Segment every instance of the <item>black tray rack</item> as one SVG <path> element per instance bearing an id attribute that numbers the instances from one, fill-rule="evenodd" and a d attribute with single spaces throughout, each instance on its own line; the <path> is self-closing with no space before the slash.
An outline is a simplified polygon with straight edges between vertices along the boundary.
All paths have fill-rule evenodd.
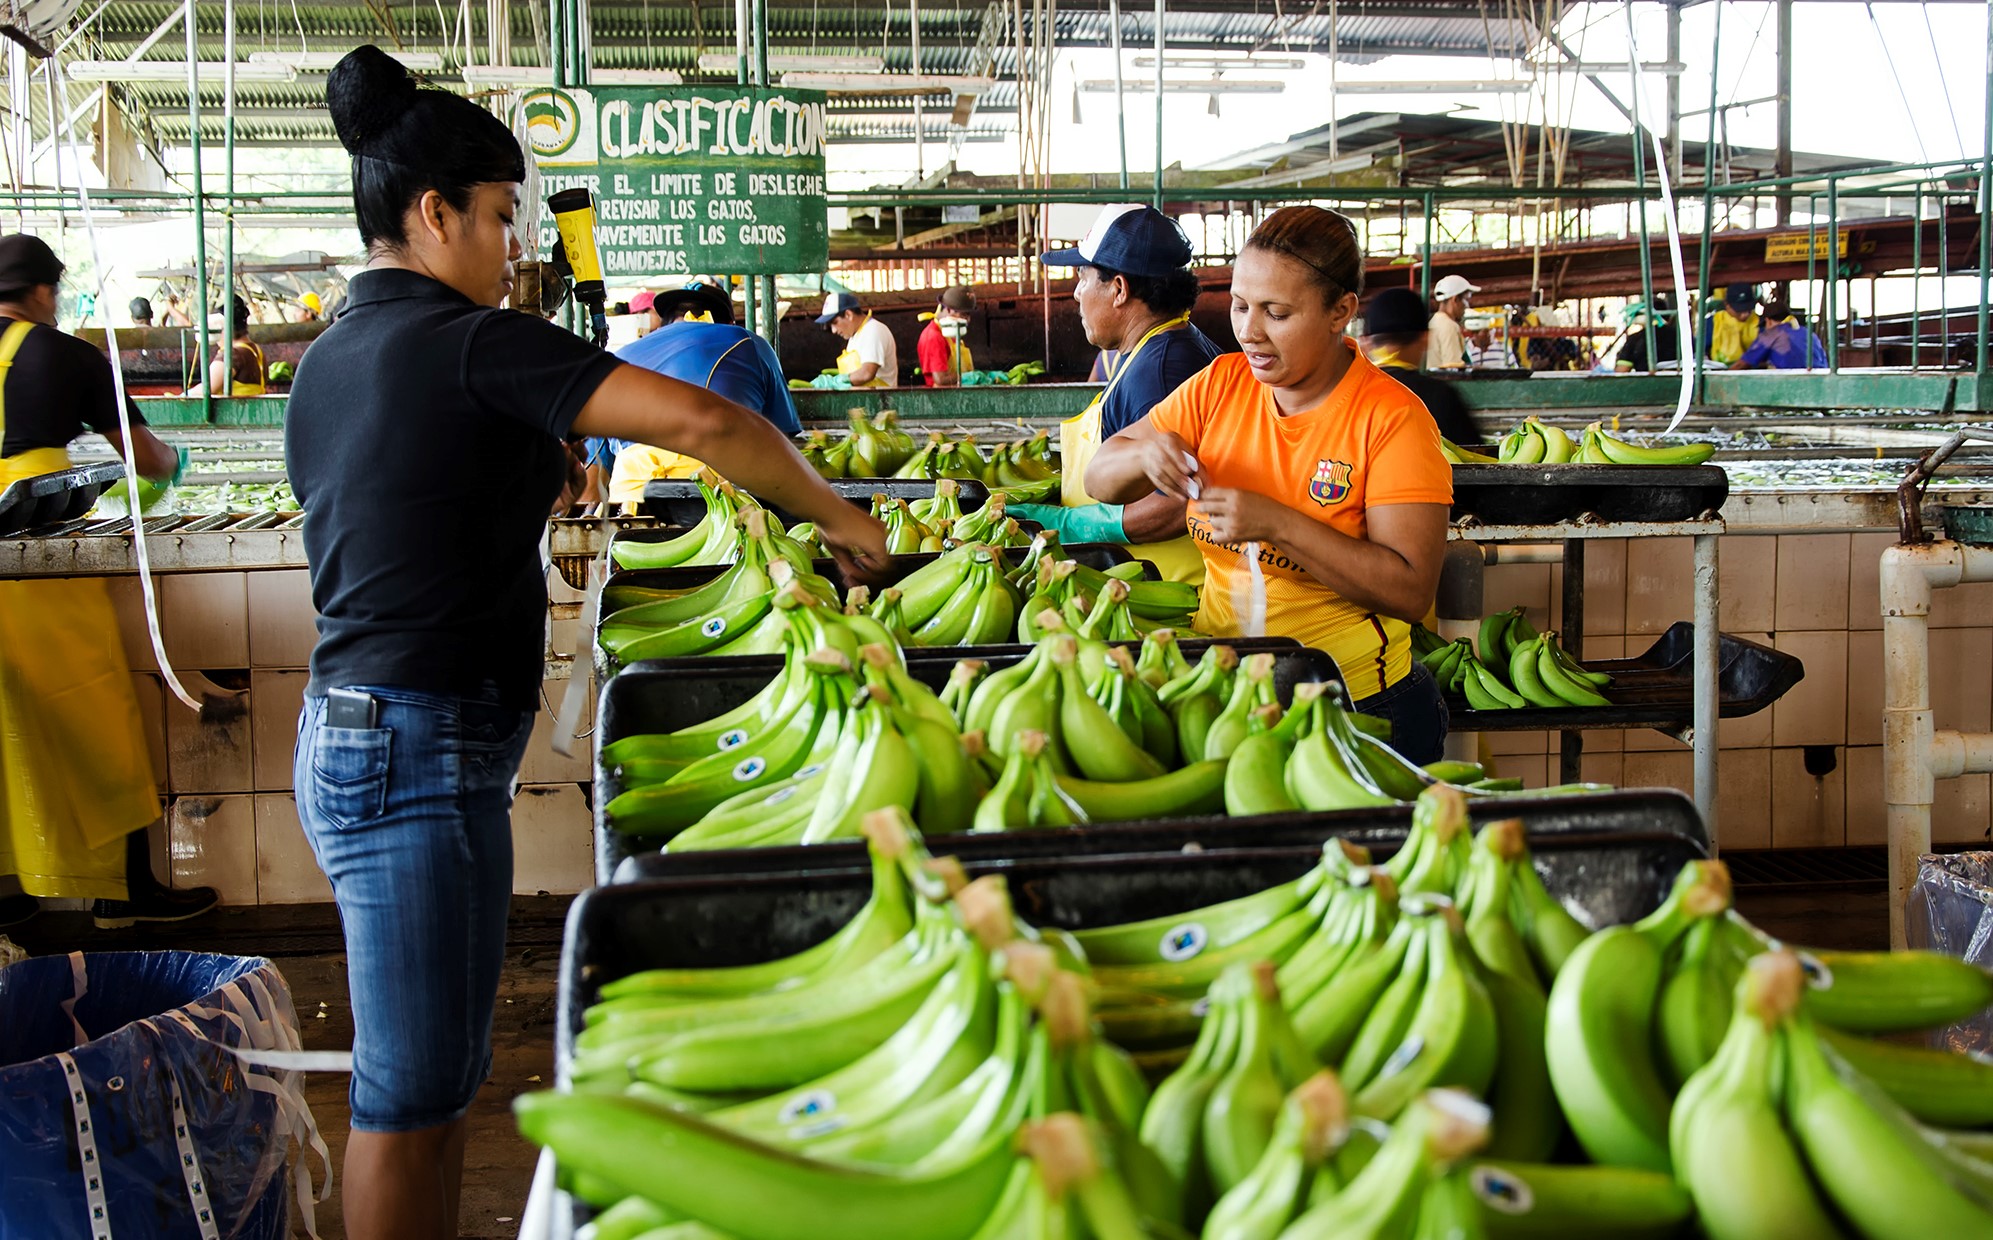
<path id="1" fill-rule="evenodd" d="M 124 477 L 124 464 L 118 460 L 78 466 L 16 481 L 0 490 L 0 535 L 9 535 L 42 526 L 73 520 L 87 513 L 105 489 Z"/>
<path id="2" fill-rule="evenodd" d="M 1453 729 L 1463 731 L 1622 728 L 1658 728 L 1671 731 L 1687 726 L 1693 715 L 1693 624 L 1682 620 L 1670 626 L 1647 651 L 1633 658 L 1591 661 L 1587 668 L 1612 675 L 1614 683 L 1604 691 L 1614 704 L 1607 707 L 1528 708 L 1484 711 L 1471 708 L 1459 694 L 1446 694 Z M 1719 715 L 1726 718 L 1744 717 L 1767 708 L 1804 678 L 1804 667 L 1799 658 L 1764 645 L 1726 634 L 1719 634 Z"/>
<path id="3" fill-rule="evenodd" d="M 1451 518 L 1456 524 L 1469 516 L 1486 525 L 1545 525 L 1586 518 L 1609 522 L 1667 523 L 1688 521 L 1720 511 L 1728 493 L 1727 473 L 1718 466 L 1631 466 L 1575 464 L 1457 464 L 1452 467 L 1453 499 Z"/>
<path id="4" fill-rule="evenodd" d="M 606 983 L 648 968 L 752 964 L 795 953 L 829 936 L 862 906 L 871 889 L 862 843 L 839 843 L 792 851 L 791 869 L 755 874 L 689 874 L 600 887 L 581 893 L 570 909 L 563 946 L 557 1032 L 557 1065 L 564 1077 L 584 1011 Z M 1015 856 L 994 849 L 963 859 L 970 875 L 1003 872 L 1020 917 L 1035 925 L 1075 930 L 1188 912 L 1292 880 L 1316 863 L 1322 843 L 1350 829 L 1344 817 L 1317 815 L 1310 821 L 1259 827 L 1256 819 L 1230 828 L 1239 846 L 1215 851 L 1126 852 L 1089 855 L 1026 855 L 1029 834 L 994 836 L 995 843 L 1020 846 Z M 1594 816 L 1612 830 L 1532 833 L 1531 845 L 1549 891 L 1600 925 L 1632 921 L 1660 906 L 1683 863 L 1708 855 L 1700 839 L 1684 831 L 1645 826 L 1637 803 Z M 1374 857 L 1381 861 L 1403 843 L 1406 826 L 1379 826 L 1368 834 Z M 948 855 L 954 840 L 934 840 L 936 855 Z"/>
<path id="5" fill-rule="evenodd" d="M 647 842 L 615 831 L 608 821 L 606 805 L 623 790 L 619 776 L 601 763 L 601 748 L 625 736 L 674 731 L 715 717 L 751 698 L 779 673 L 786 661 L 779 654 L 714 660 L 695 659 L 639 661 L 606 681 L 601 693 L 596 727 L 595 791 L 596 870 L 598 882 L 610 883 L 626 856 L 654 852 L 659 842 Z M 1275 654 L 1274 687 L 1282 702 L 1290 701 L 1296 683 L 1339 679 L 1339 672 L 1330 656 L 1284 637 L 1227 640 L 1242 658 L 1261 651 Z M 906 651 L 907 670 L 921 681 L 939 690 L 960 658 L 983 659 L 996 671 L 1022 660 L 1032 647 L 1015 645 L 912 648 Z M 1195 663 L 1212 639 L 1187 639 L 1181 643 L 1186 657 Z"/>
<path id="6" fill-rule="evenodd" d="M 655 479 L 645 484 L 640 511 L 669 525 L 688 526 L 695 524 L 706 512 L 706 504 L 696 481 L 688 479 Z M 827 481 L 832 490 L 857 506 L 869 507 L 874 494 L 884 494 L 890 499 L 904 499 L 910 502 L 930 498 L 935 494 L 937 479 L 832 479 Z M 959 503 L 964 512 L 979 510 L 988 501 L 990 492 L 982 482 L 970 480 L 956 480 L 960 488 Z M 787 524 L 793 524 L 803 519 L 763 499 L 764 504 Z"/>

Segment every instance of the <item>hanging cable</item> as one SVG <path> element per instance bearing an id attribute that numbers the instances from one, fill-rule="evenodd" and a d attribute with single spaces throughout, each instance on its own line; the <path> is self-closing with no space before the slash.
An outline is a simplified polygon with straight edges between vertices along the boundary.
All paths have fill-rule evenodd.
<path id="1" fill-rule="evenodd" d="M 1929 5 L 1921 5 L 1935 65 L 1940 83 L 1942 97 L 1949 99 L 1951 96 L 1943 65 L 1943 59 L 1938 47 L 1930 17 Z M 1950 118 L 1961 159 L 1967 156 L 1967 150 L 1958 122 L 1958 113 L 1956 109 L 1944 109 Z"/>
<path id="2" fill-rule="evenodd" d="M 185 706 L 198 712 L 204 706 L 179 680 L 165 649 L 159 615 L 157 587 L 151 570 L 147 537 L 139 501 L 142 492 L 127 394 L 114 325 L 107 313 L 104 324 L 122 444 L 126 488 L 132 499 L 132 533 L 134 554 L 150 644 L 166 685 Z M 96 282 L 95 296 L 99 305 L 105 304 L 106 270 L 100 254 L 89 192 L 79 169 L 76 183 Z M 57 172 L 59 176 L 63 143 L 57 130 L 61 118 L 50 118 Z M 61 88 L 59 60 L 49 62 L 57 87 Z"/>
<path id="3" fill-rule="evenodd" d="M 1664 147 L 1658 134 L 1649 129 L 1647 135 L 1653 147 L 1676 290 L 1676 321 L 1682 359 L 1690 358 L 1694 347 L 1687 309 L 1689 301 L 1682 245 L 1674 198 L 1668 175 Z M 1633 0 L 1626 0 L 1625 10 L 1628 39 L 1628 60 L 1631 83 L 1629 106 L 1636 139 L 1643 128 L 1640 118 L 1643 90 L 1639 53 L 1633 13 Z M 1674 432 L 1689 410 L 1695 384 L 1695 368 L 1685 363 L 1681 367 L 1681 381 L 1675 413 L 1664 434 Z"/>
<path id="4" fill-rule="evenodd" d="M 1920 160 L 1929 162 L 1928 150 L 1917 122 L 1916 111 L 1910 101 L 1905 84 L 1895 65 L 1883 31 L 1877 20 L 1873 3 L 1866 3 L 1864 6 L 1902 101 L 1905 107 L 1907 117 L 1919 150 Z"/>

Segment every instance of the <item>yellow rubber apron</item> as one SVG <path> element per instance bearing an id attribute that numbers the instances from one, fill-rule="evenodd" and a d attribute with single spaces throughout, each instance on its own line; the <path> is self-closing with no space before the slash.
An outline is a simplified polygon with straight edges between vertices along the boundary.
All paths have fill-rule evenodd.
<path id="1" fill-rule="evenodd" d="M 837 370 L 840 375 L 849 376 L 860 366 L 865 363 L 852 348 L 846 348 L 837 358 Z M 853 387 L 884 387 L 889 386 L 884 378 L 875 376 L 874 379 L 863 384 L 854 384 Z M 873 321 L 868 313 L 866 323 Z"/>
<path id="2" fill-rule="evenodd" d="M 229 396 L 242 397 L 263 395 L 267 393 L 267 367 L 262 349 L 253 342 L 245 341 L 255 356 L 259 381 L 252 384 L 233 379 L 233 354 L 231 345 Z"/>
<path id="3" fill-rule="evenodd" d="M 1061 503 L 1067 507 L 1080 507 L 1099 503 L 1085 492 L 1083 482 L 1085 470 L 1100 447 L 1103 404 L 1141 351 L 1156 336 L 1189 323 L 1188 313 L 1153 327 L 1121 361 L 1103 390 L 1081 413 L 1062 422 L 1059 434 L 1062 458 Z M 1143 544 L 1124 544 L 1133 555 L 1153 562 L 1164 579 L 1202 585 L 1205 573 L 1203 558 L 1193 539 L 1188 536 Z"/>
<path id="4" fill-rule="evenodd" d="M 102 578 L 0 581 L 0 874 L 16 874 L 26 893 L 49 898 L 125 899 L 125 837 L 160 818 L 161 808 L 139 708 L 110 595 Z M 65 448 L 41 448 L 0 459 L 0 486 L 70 467 Z M 7 371 L 33 324 L 15 321 L 0 336 L 0 396 Z M 0 436 L 4 436 L 5 402 L 0 398 Z"/>

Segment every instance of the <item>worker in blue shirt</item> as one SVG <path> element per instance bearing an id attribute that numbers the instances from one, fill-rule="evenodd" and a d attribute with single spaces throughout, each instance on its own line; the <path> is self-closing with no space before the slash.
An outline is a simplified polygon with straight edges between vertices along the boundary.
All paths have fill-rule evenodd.
<path id="1" fill-rule="evenodd" d="M 656 293 L 652 308 L 664 326 L 616 351 L 620 360 L 703 387 L 759 414 L 790 435 L 800 434 L 800 422 L 774 350 L 765 339 L 733 324 L 733 303 L 723 290 L 697 283 L 687 288 Z M 654 478 L 693 478 L 705 467 L 700 461 L 653 446 L 617 443 L 609 490 L 610 502 L 633 504 L 641 500 L 644 484 Z"/>
<path id="2" fill-rule="evenodd" d="M 1109 541 L 1124 544 L 1139 558 L 1150 560 L 1167 579 L 1201 583 L 1204 559 L 1187 533 L 1184 502 L 1158 493 L 1126 506 L 1101 504 L 1086 493 L 1081 482 L 1087 464 L 1105 440 L 1146 417 L 1150 410 L 1218 356 L 1221 350 L 1189 321 L 1200 290 L 1190 265 L 1194 252 L 1177 223 L 1147 205 L 1106 206 L 1080 245 L 1041 254 L 1044 265 L 1079 269 L 1073 293 L 1089 343 L 1118 355 L 1102 395 L 1060 427 L 1063 487 L 1060 505 L 1014 504 L 1007 512 L 1057 531 L 1067 543 Z"/>
<path id="3" fill-rule="evenodd" d="M 1759 333 L 1736 362 L 1731 365 L 1731 369 L 1771 368 L 1776 369 L 1824 369 L 1828 365 L 1825 347 L 1819 336 L 1805 326 L 1802 314 L 1783 301 L 1773 301 L 1766 304 Z"/>

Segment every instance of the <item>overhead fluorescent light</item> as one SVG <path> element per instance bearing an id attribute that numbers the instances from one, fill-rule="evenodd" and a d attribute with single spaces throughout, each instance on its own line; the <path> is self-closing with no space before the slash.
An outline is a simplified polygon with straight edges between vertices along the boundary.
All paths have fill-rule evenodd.
<path id="1" fill-rule="evenodd" d="M 1232 69 L 1249 69 L 1270 71 L 1297 70 L 1305 68 L 1307 62 L 1300 58 L 1235 58 L 1166 54 L 1162 59 L 1163 68 L 1171 69 L 1226 71 Z M 1138 68 L 1154 68 L 1158 62 L 1152 54 L 1135 57 L 1133 64 Z"/>
<path id="2" fill-rule="evenodd" d="M 1214 79 L 1202 81 L 1181 79 L 1163 81 L 1164 93 L 1219 94 L 1271 94 L 1284 92 L 1287 83 L 1270 80 L 1234 80 Z M 1080 83 L 1080 90 L 1090 93 L 1112 93 L 1117 89 L 1113 79 L 1088 79 Z M 1124 93 L 1154 93 L 1156 84 L 1153 80 L 1129 79 L 1122 84 L 1121 89 Z"/>
<path id="3" fill-rule="evenodd" d="M 64 76 L 76 82 L 135 82 L 184 83 L 189 75 L 185 62 L 161 61 L 98 61 L 84 60 L 72 62 L 63 69 Z M 297 71 L 288 65 L 261 63 L 236 63 L 233 75 L 238 82 L 287 82 L 295 80 Z M 195 67 L 200 82 L 223 82 L 228 67 L 225 63 L 202 61 Z"/>
<path id="4" fill-rule="evenodd" d="M 1355 95 L 1374 94 L 1503 94 L 1528 93 L 1535 85 L 1527 79 L 1497 79 L 1448 81 L 1417 80 L 1397 81 L 1340 81 L 1335 86 L 1335 93 Z"/>
<path id="5" fill-rule="evenodd" d="M 767 61 L 770 72 L 809 71 L 876 73 L 883 69 L 884 62 L 882 56 L 822 53 L 785 52 L 768 54 Z M 739 62 L 735 53 L 715 52 L 700 55 L 697 61 L 698 69 L 707 72 L 730 73 L 735 71 Z"/>
<path id="6" fill-rule="evenodd" d="M 781 86 L 794 89 L 815 89 L 835 93 L 856 93 L 876 95 L 923 95 L 944 93 L 959 96 L 979 97 L 994 86 L 994 79 L 986 76 L 869 73 L 789 72 L 782 75 Z"/>
<path id="7" fill-rule="evenodd" d="M 336 51 L 257 51 L 249 54 L 248 63 L 283 65 L 302 72 L 313 73 L 329 72 L 349 53 Z M 436 52 L 402 52 L 387 52 L 390 57 L 409 69 L 423 71 L 438 71 L 444 67 L 443 55 Z"/>
<path id="8" fill-rule="evenodd" d="M 506 87 L 532 87 L 553 85 L 553 76 L 549 67 L 466 65 L 461 72 L 464 80 L 473 86 Z M 589 76 L 593 85 L 675 86 L 683 84 L 683 75 L 673 70 L 595 70 Z"/>

